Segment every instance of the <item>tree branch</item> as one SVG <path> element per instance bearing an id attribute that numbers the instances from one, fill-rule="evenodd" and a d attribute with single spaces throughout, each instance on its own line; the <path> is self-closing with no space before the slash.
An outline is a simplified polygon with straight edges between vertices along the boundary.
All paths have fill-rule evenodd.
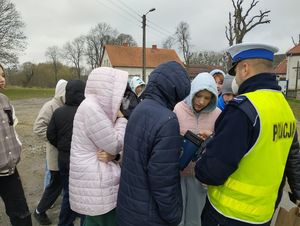
<path id="1" fill-rule="evenodd" d="M 263 12 L 261 10 L 259 15 L 257 15 L 253 16 L 248 22 L 246 25 L 247 27 L 252 23 L 253 23 L 254 20 L 258 18 L 260 20 L 257 22 L 262 22 L 263 19 L 267 17 L 268 17 L 268 13 L 270 13 L 270 10 L 266 11 Z M 266 21 L 270 22 L 270 20 L 268 20 Z"/>
<path id="2" fill-rule="evenodd" d="M 250 12 L 258 3 L 258 1 L 255 2 L 255 0 L 252 0 L 252 1 L 249 8 L 246 12 L 244 16 L 243 15 L 243 20 L 247 20 L 246 19 L 248 16 Z"/>
<path id="3" fill-rule="evenodd" d="M 254 16 L 251 20 L 251 22 L 248 22 L 247 25 L 248 26 L 255 20 L 253 19 L 259 18 L 259 20 L 253 24 L 248 28 L 247 27 L 246 32 L 250 31 L 251 30 L 255 27 L 260 24 L 270 23 L 271 20 L 267 19 L 268 20 L 262 20 L 267 17 L 268 17 L 268 13 L 271 11 L 269 10 L 264 12 L 260 11 L 260 15 Z"/>
<path id="4" fill-rule="evenodd" d="M 248 17 L 250 17 L 252 10 L 256 7 L 259 2 L 259 0 L 252 0 L 249 6 L 245 11 L 243 7 L 244 1 L 245 0 L 231 0 L 232 2 L 234 12 L 232 16 L 229 17 L 228 26 L 225 26 L 225 33 L 226 39 L 230 42 L 231 36 L 235 43 L 240 43 L 242 42 L 245 35 L 252 29 L 260 24 L 270 23 L 270 19 L 267 19 L 268 15 L 270 12 L 270 10 L 262 11 L 260 10 L 258 14 L 250 18 L 248 22 L 247 21 Z M 230 32 L 232 32 L 232 37 L 230 33 Z M 233 21 L 230 20 L 235 20 Z"/>

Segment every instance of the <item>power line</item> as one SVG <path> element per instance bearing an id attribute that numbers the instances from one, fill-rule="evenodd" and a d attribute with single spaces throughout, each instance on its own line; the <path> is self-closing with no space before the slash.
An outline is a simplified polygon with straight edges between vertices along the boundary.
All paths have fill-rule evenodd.
<path id="1" fill-rule="evenodd" d="M 164 32 L 163 32 L 155 27 L 151 25 L 147 24 L 146 26 L 155 31 L 164 37 L 169 37 L 170 35 Z"/>
<path id="2" fill-rule="evenodd" d="M 163 38 L 165 39 L 169 37 L 169 35 L 164 34 L 159 30 L 156 28 L 149 25 L 145 25 L 148 27 L 152 30 L 158 34 Z"/>
<path id="3" fill-rule="evenodd" d="M 173 32 L 171 32 L 168 30 L 153 22 L 147 19 L 147 21 L 151 24 L 155 26 L 160 30 L 166 34 L 170 35 L 168 36 L 173 36 Z"/>
<path id="4" fill-rule="evenodd" d="M 147 21 L 151 24 L 153 25 L 151 27 L 155 30 L 161 34 L 163 34 L 165 36 L 171 36 L 173 35 L 172 32 L 170 32 L 166 29 L 155 23 L 147 19 Z M 129 10 L 127 10 L 126 11 L 127 13 L 132 16 L 136 19 L 136 17 L 132 15 L 133 14 L 127 11 L 130 10 L 132 12 L 140 18 L 141 17 L 142 17 L 139 13 L 130 7 L 125 3 L 121 0 L 119 0 L 117 1 Z M 120 6 L 115 4 L 116 3 L 112 3 L 116 6 L 120 8 Z M 124 11 L 125 10 L 123 7 L 120 9 Z"/>
<path id="5" fill-rule="evenodd" d="M 99 0 L 97 0 L 98 3 L 104 6 L 109 9 L 114 11 L 118 14 L 124 18 L 137 25 L 136 22 L 137 22 L 140 24 L 142 21 L 140 19 L 142 16 L 123 2 L 124 1 L 118 0 L 119 3 L 123 5 L 123 6 L 118 5 L 117 3 L 112 0 L 111 1 L 107 0 L 105 0 L 106 2 L 104 3 L 103 1 Z M 158 25 L 147 19 L 147 21 L 150 23 L 146 25 L 150 29 L 155 32 L 160 36 L 165 39 L 166 38 L 173 35 L 173 34 L 166 29 Z M 128 10 L 132 11 L 135 15 L 134 15 L 130 12 Z M 136 16 L 136 14 L 139 18 L 138 20 Z M 110 5 L 107 5 L 107 3 L 110 3 Z M 126 7 L 127 9 L 123 8 Z M 153 25 L 148 25 L 151 24 Z"/>
<path id="6" fill-rule="evenodd" d="M 147 26 L 155 30 L 164 36 L 167 36 L 168 37 L 173 35 L 167 33 L 160 29 L 152 25 L 150 25 L 148 24 Z"/>
<path id="7" fill-rule="evenodd" d="M 121 0 L 119 0 L 120 3 L 135 14 L 139 17 L 142 17 L 142 15 L 141 15 L 136 11 L 130 7 L 124 2 Z"/>
<path id="8" fill-rule="evenodd" d="M 122 11 L 129 15 L 131 17 L 138 21 L 140 20 L 136 18 L 136 15 L 134 15 L 129 11 L 112 0 L 111 1 L 107 0 L 106 0 L 108 3 L 109 1 L 109 3 L 114 5 Z M 138 17 L 140 17 L 139 14 Z"/>
<path id="9" fill-rule="evenodd" d="M 96 0 L 96 2 L 102 5 L 103 6 L 104 6 L 109 9 L 114 11 L 119 15 L 124 18 L 130 21 L 130 22 L 135 24 L 136 25 L 137 25 L 136 22 L 137 20 L 140 24 L 140 21 L 135 18 L 134 21 L 133 23 L 133 20 L 133 19 L 122 13 L 116 9 L 106 4 L 102 1 L 100 0 Z"/>

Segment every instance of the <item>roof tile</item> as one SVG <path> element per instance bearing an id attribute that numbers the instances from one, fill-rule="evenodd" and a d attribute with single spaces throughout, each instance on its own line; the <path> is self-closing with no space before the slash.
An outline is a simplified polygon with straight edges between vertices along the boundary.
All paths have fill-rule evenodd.
<path id="1" fill-rule="evenodd" d="M 214 69 L 218 69 L 222 70 L 224 69 L 220 66 L 213 65 L 201 64 L 194 64 L 190 65 L 187 69 L 188 73 L 192 79 L 193 78 L 195 77 L 200 73 L 205 72 L 209 72 L 213 70 Z"/>
<path id="2" fill-rule="evenodd" d="M 112 66 L 127 67 L 142 67 L 142 47 L 135 47 L 115 45 L 106 45 L 105 48 L 108 54 Z M 167 49 L 160 49 L 153 45 L 152 48 L 146 48 L 146 68 L 154 68 L 163 63 L 169 61 L 176 61 L 182 64 L 182 63 L 175 50 Z"/>
<path id="3" fill-rule="evenodd" d="M 274 70 L 274 73 L 277 74 L 287 74 L 287 59 L 285 59 L 279 63 Z"/>
<path id="4" fill-rule="evenodd" d="M 300 55 L 300 42 L 299 44 L 290 49 L 287 53 L 287 55 Z"/>

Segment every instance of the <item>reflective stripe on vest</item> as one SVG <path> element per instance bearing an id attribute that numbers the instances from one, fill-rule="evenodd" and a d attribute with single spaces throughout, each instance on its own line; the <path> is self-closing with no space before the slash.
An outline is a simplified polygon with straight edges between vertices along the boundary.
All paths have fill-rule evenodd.
<path id="1" fill-rule="evenodd" d="M 257 141 L 253 146 L 241 160 L 236 171 L 231 175 L 223 185 L 219 186 L 208 186 L 208 198 L 215 209 L 223 215 L 240 221 L 257 224 L 268 222 L 272 217 L 279 187 L 282 179 L 288 154 L 296 131 L 296 120 L 290 107 L 281 92 L 269 90 L 259 90 L 257 91 L 244 94 L 248 98 L 255 108 L 258 113 L 260 125 L 260 132 Z M 228 146 L 228 154 L 230 154 L 230 146 Z"/>

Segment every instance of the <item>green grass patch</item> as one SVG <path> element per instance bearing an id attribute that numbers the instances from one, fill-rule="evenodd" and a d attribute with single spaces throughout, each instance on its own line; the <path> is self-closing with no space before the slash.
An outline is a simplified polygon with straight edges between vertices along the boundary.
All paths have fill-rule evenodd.
<path id="1" fill-rule="evenodd" d="M 8 96 L 10 100 L 26 99 L 35 98 L 50 98 L 54 96 L 55 90 L 54 88 L 41 88 L 35 87 L 31 88 L 17 87 L 11 86 L 6 88 L 7 89 L 0 91 L 2 92 L 7 96 Z M 297 120 L 300 121 L 300 100 L 292 99 L 288 99 L 288 103 L 289 103 L 292 109 Z"/>
<path id="2" fill-rule="evenodd" d="M 54 88 L 39 88 L 33 87 L 35 88 L 14 87 L 7 87 L 6 89 L 1 91 L 4 94 L 11 100 L 25 99 L 36 98 L 48 98 L 53 97 L 55 92 Z"/>
<path id="3" fill-rule="evenodd" d="M 288 103 L 289 103 L 293 111 L 295 116 L 298 121 L 300 120 L 300 100 L 290 99 L 288 99 Z"/>

